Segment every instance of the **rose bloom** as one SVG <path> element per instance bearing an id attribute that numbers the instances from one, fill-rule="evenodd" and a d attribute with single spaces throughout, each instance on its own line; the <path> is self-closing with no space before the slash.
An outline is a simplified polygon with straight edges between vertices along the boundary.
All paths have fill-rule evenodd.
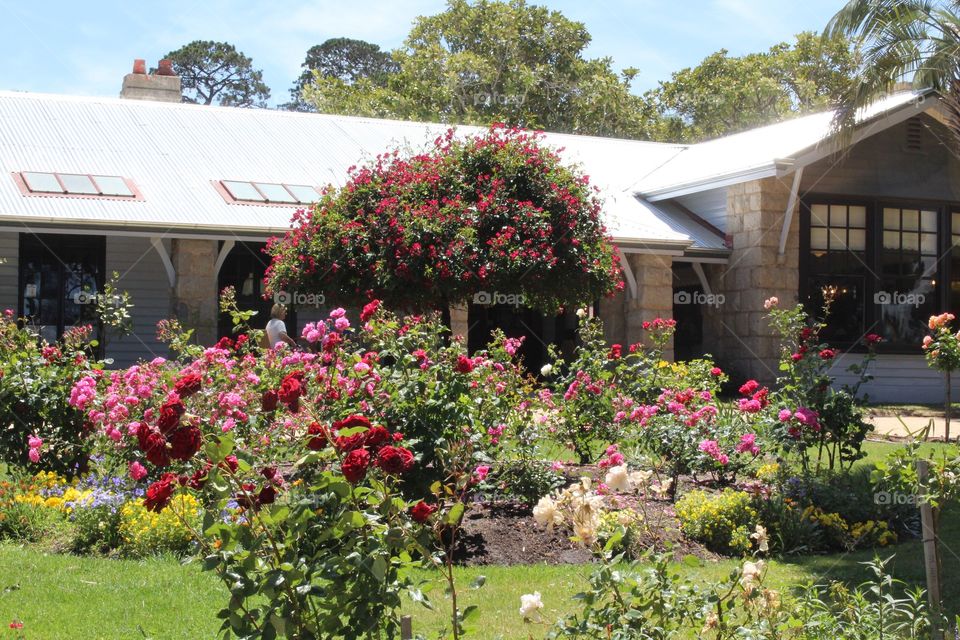
<path id="1" fill-rule="evenodd" d="M 946 325 L 955 319 L 954 315 L 950 313 L 944 313 L 939 315 L 930 317 L 928 324 L 929 329 L 933 330 Z"/>
<path id="2" fill-rule="evenodd" d="M 875 345 L 880 343 L 884 339 L 879 335 L 874 333 L 870 333 L 865 336 L 865 341 L 867 345 Z"/>
<path id="3" fill-rule="evenodd" d="M 138 461 L 134 461 L 130 463 L 128 468 L 130 476 L 134 481 L 139 481 L 146 477 L 148 473 L 146 468 Z"/>
<path id="4" fill-rule="evenodd" d="M 826 348 L 819 352 L 819 357 L 823 360 L 828 360 L 833 359 L 836 355 L 836 351 L 832 349 Z"/>
<path id="5" fill-rule="evenodd" d="M 414 463 L 414 455 L 408 450 L 401 447 L 396 447 L 388 445 L 383 447 L 377 455 L 376 463 L 378 467 L 386 473 L 394 475 L 398 475 L 410 470 Z"/>
<path id="6" fill-rule="evenodd" d="M 459 355 L 457 361 L 455 368 L 459 373 L 467 374 L 473 371 L 474 367 L 473 363 L 471 359 L 464 355 Z"/>
<path id="7" fill-rule="evenodd" d="M 557 506 L 553 499 L 549 496 L 543 496 L 534 507 L 533 512 L 534 519 L 539 524 L 544 525 L 551 531 L 553 526 L 562 522 L 562 515 L 558 510 Z"/>
<path id="8" fill-rule="evenodd" d="M 541 375 L 545 377 L 549 376 L 552 372 L 553 368 L 551 364 L 547 364 L 542 366 L 540 371 Z"/>
<path id="9" fill-rule="evenodd" d="M 415 522 L 422 524 L 426 522 L 433 513 L 437 510 L 437 506 L 425 503 L 422 499 L 415 506 L 411 508 L 411 516 Z"/>
<path id="10" fill-rule="evenodd" d="M 476 467 L 474 472 L 474 476 L 477 482 L 481 482 L 485 480 L 490 470 L 490 466 L 486 465 L 480 465 Z"/>
<path id="11" fill-rule="evenodd" d="M 923 339 L 922 344 L 924 349 L 926 349 L 930 347 L 934 340 L 933 340 L 932 336 L 927 335 Z"/>
<path id="12" fill-rule="evenodd" d="M 161 479 L 148 486 L 144 500 L 144 507 L 149 511 L 159 512 L 168 505 L 173 494 L 177 478 L 175 474 L 169 473 L 164 473 Z"/>
<path id="13" fill-rule="evenodd" d="M 350 483 L 356 484 L 364 479 L 370 460 L 370 455 L 368 451 L 362 448 L 350 451 L 345 457 L 341 465 L 341 470 L 344 476 Z"/>
<path id="14" fill-rule="evenodd" d="M 521 596 L 521 605 L 519 611 L 520 615 L 525 619 L 529 619 L 543 607 L 543 605 L 540 592 L 537 591 L 532 594 L 525 594 Z"/>
<path id="15" fill-rule="evenodd" d="M 181 398 L 186 398 L 201 390 L 202 378 L 199 374 L 188 374 L 176 381 L 174 389 Z"/>
<path id="16" fill-rule="evenodd" d="M 743 395 L 748 396 L 754 393 L 759 387 L 759 383 L 755 380 L 750 379 L 746 382 L 740 387 L 739 392 Z"/>
<path id="17" fill-rule="evenodd" d="M 35 435 L 31 435 L 28 439 L 28 448 L 40 449 L 43 445 L 43 440 Z"/>
<path id="18" fill-rule="evenodd" d="M 40 460 L 40 453 L 39 449 L 35 448 L 30 448 L 28 452 L 28 456 L 29 460 L 33 463 L 38 463 Z"/>
<path id="19" fill-rule="evenodd" d="M 710 372 L 711 376 L 717 377 L 721 376 L 723 372 L 721 371 L 723 370 L 718 367 L 713 367 Z"/>
<path id="20" fill-rule="evenodd" d="M 373 316 L 380 306 L 380 300 L 375 299 L 370 302 L 364 306 L 361 312 L 360 317 L 361 322 L 366 322 Z"/>
<path id="21" fill-rule="evenodd" d="M 774 296 L 775 297 L 771 297 L 764 302 L 764 307 L 767 311 L 774 307 L 778 306 L 779 302 L 778 298 Z"/>
<path id="22" fill-rule="evenodd" d="M 618 492 L 626 492 L 630 490 L 629 475 L 627 465 L 621 463 L 621 465 L 610 467 L 605 475 L 604 482 L 610 490 Z"/>

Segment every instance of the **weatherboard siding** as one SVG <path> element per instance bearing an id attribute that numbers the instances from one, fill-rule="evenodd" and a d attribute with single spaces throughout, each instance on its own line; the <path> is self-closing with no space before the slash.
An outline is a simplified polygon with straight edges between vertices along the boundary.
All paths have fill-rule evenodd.
<path id="1" fill-rule="evenodd" d="M 108 341 L 106 356 L 114 360 L 112 367 L 127 367 L 138 360 L 169 355 L 166 346 L 156 340 L 156 325 L 159 320 L 170 317 L 171 291 L 165 270 L 158 253 L 147 238 L 114 236 L 108 236 L 106 242 L 106 269 L 108 278 L 114 271 L 119 274 L 118 288 L 129 292 L 133 306 L 131 313 L 134 323 L 134 334 L 122 339 L 113 338 Z"/>
<path id="2" fill-rule="evenodd" d="M 879 355 L 867 371 L 874 376 L 873 380 L 862 387 L 860 392 L 868 394 L 870 402 L 923 404 L 944 402 L 945 384 L 943 374 L 928 367 L 922 355 L 894 354 Z M 846 372 L 847 366 L 861 362 L 862 354 L 849 354 L 837 358 L 830 372 L 836 379 L 836 386 L 855 383 L 856 377 Z M 960 374 L 952 378 L 953 398 L 960 397 Z"/>
<path id="3" fill-rule="evenodd" d="M 0 311 L 7 309 L 17 310 L 18 300 L 18 290 L 19 234 L 11 232 L 0 232 Z"/>

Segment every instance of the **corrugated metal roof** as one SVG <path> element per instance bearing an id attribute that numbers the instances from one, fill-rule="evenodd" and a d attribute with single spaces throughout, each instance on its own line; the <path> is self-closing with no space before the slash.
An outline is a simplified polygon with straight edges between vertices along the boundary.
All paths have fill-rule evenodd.
<path id="1" fill-rule="evenodd" d="M 689 146 L 655 170 L 640 178 L 633 185 L 633 190 L 646 197 L 658 199 L 776 174 L 778 160 L 792 159 L 816 147 L 833 135 L 832 123 L 834 112 L 828 111 L 791 119 L 775 124 Z M 927 93 L 904 92 L 887 96 L 858 113 L 858 121 L 864 123 L 906 107 L 920 111 L 931 108 L 937 101 L 924 99 Z M 877 126 L 870 133 L 876 133 L 884 127 Z"/>
<path id="2" fill-rule="evenodd" d="M 445 125 L 338 116 L 162 103 L 120 99 L 0 92 L 0 167 L 8 176 L 0 179 L 0 224 L 43 222 L 73 227 L 80 224 L 158 229 L 174 235 L 196 231 L 225 233 L 272 234 L 286 230 L 293 209 L 284 207 L 227 204 L 210 183 L 222 179 L 318 185 L 343 184 L 348 167 L 397 146 L 421 148 L 446 129 Z M 690 239 L 656 219 L 656 211 L 625 195 L 628 186 L 681 151 L 682 146 L 572 135 L 547 134 L 547 143 L 559 148 L 566 162 L 579 163 L 609 201 L 604 210 L 611 234 L 618 239 L 688 243 Z M 145 197 L 141 202 L 55 197 L 23 197 L 9 174 L 23 170 L 121 175 L 132 179 Z M 460 126 L 463 133 L 479 129 Z"/>

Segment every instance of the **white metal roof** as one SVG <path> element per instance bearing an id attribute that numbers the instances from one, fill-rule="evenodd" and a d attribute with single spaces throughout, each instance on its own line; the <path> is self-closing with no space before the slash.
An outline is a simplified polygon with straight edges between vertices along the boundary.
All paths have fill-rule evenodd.
<path id="1" fill-rule="evenodd" d="M 285 207 L 229 204 L 213 189 L 212 181 L 224 179 L 315 185 L 343 184 L 349 167 L 399 145 L 419 149 L 446 129 L 445 125 L 314 114 L 163 103 L 107 98 L 0 92 L 0 168 L 7 176 L 0 176 L 0 225 L 53 224 L 71 228 L 107 227 L 181 235 L 195 233 L 271 235 L 287 229 L 293 209 Z M 610 233 L 619 240 L 691 243 L 690 239 L 657 220 L 655 210 L 623 195 L 638 176 L 654 170 L 683 148 L 676 145 L 547 133 L 547 143 L 560 149 L 565 161 L 579 164 L 610 203 L 604 210 Z M 132 179 L 145 197 L 139 202 L 61 197 L 24 197 L 10 175 L 18 171 L 73 172 L 123 176 Z M 460 132 L 478 131 L 470 127 L 459 127 Z"/>
<path id="2" fill-rule="evenodd" d="M 833 136 L 832 122 L 835 112 L 826 111 L 792 119 L 686 147 L 657 169 L 639 178 L 633 185 L 633 190 L 653 201 L 675 197 L 702 190 L 724 186 L 752 179 L 777 175 L 778 165 L 786 161 L 795 164 L 804 153 L 813 151 Z M 932 108 L 938 102 L 924 93 L 902 92 L 880 99 L 858 113 L 857 119 L 861 124 L 860 138 L 876 133 L 894 124 L 884 117 L 896 112 L 901 119 Z"/>

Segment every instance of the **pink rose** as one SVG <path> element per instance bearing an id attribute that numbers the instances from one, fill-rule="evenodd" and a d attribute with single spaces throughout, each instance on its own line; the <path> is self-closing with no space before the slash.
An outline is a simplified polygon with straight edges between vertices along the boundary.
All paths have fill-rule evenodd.
<path id="1" fill-rule="evenodd" d="M 128 468 L 130 476 L 134 481 L 139 481 L 146 477 L 148 474 L 147 470 L 139 461 L 135 461 L 130 463 Z"/>

